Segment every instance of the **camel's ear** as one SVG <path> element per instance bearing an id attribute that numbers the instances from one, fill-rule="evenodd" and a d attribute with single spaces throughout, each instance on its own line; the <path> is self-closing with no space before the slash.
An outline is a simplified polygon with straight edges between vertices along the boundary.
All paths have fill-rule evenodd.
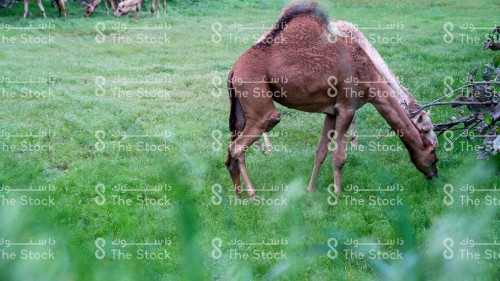
<path id="1" fill-rule="evenodd" d="M 426 112 L 429 117 L 430 117 L 431 113 L 431 109 L 430 109 Z"/>

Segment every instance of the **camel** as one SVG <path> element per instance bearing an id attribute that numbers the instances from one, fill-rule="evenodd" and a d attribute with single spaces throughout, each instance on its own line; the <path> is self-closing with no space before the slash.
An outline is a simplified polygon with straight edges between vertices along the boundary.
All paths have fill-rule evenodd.
<path id="1" fill-rule="evenodd" d="M 59 15 L 60 17 L 63 13 L 64 15 L 64 19 L 67 19 L 66 9 L 65 5 L 64 0 L 57 0 L 56 3 L 59 9 Z M 26 18 L 28 14 L 28 12 L 29 0 L 24 0 L 24 13 L 23 17 Z M 46 14 L 42 3 L 41 0 L 36 0 L 40 10 L 45 18 L 46 18 Z"/>
<path id="2" fill-rule="evenodd" d="M 125 0 L 118 4 L 118 5 L 115 11 L 114 10 L 114 14 L 116 17 L 120 17 L 124 15 L 128 15 L 130 12 L 135 11 L 134 19 L 138 19 L 139 14 L 141 7 L 143 3 L 143 0 Z"/>
<path id="3" fill-rule="evenodd" d="M 430 179 L 438 176 L 436 151 L 437 141 L 430 118 L 424 110 L 416 114 L 410 114 L 420 107 L 408 90 L 402 86 L 375 49 L 355 26 L 347 22 L 332 20 L 314 3 L 292 4 L 286 7 L 274 28 L 265 34 L 262 39 L 240 56 L 229 73 L 228 78 L 228 87 L 230 102 L 229 124 L 231 135 L 228 151 L 225 162 L 231 177 L 237 196 L 242 196 L 241 175 L 250 198 L 256 195 L 247 171 L 245 161 L 245 150 L 265 132 L 272 130 L 281 120 L 280 114 L 276 108 L 274 102 L 290 108 L 312 113 L 325 113 L 324 125 L 316 151 L 313 169 L 307 191 L 315 190 L 318 173 L 321 165 L 326 157 L 331 137 L 334 142 L 332 156 L 335 194 L 341 194 L 341 172 L 347 158 L 346 151 L 346 133 L 353 119 L 355 110 L 367 103 L 371 103 L 401 139 L 409 153 L 411 161 L 420 172 Z M 287 77 L 287 83 L 283 83 L 278 77 Z"/>
<path id="4" fill-rule="evenodd" d="M 84 4 L 86 7 L 84 13 L 84 17 L 90 17 L 95 11 L 96 7 L 100 4 L 101 0 L 94 0 L 93 2 Z M 109 15 L 109 10 L 108 1 L 109 3 L 113 12 L 115 11 L 115 1 L 113 0 L 104 0 L 106 13 Z"/>

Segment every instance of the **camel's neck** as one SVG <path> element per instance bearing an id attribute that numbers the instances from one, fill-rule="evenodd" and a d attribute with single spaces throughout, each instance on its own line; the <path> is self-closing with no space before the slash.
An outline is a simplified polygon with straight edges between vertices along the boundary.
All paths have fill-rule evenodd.
<path id="1" fill-rule="evenodd" d="M 400 101 L 396 95 L 397 94 L 390 95 L 382 94 L 374 97 L 371 102 L 377 110 L 401 139 L 411 154 L 425 149 L 425 145 L 421 136 L 417 128 L 408 115 L 406 110 L 400 105 Z M 388 84 L 378 84 L 378 90 L 382 93 L 392 92 Z"/>
<path id="2" fill-rule="evenodd" d="M 333 21 L 328 27 L 329 31 L 341 37 L 347 37 L 352 41 L 356 42 L 364 51 L 372 62 L 375 68 L 372 72 L 371 79 L 374 83 L 369 83 L 365 86 L 372 88 L 377 88 L 379 94 L 370 101 L 401 139 L 411 154 L 423 150 L 425 146 L 418 130 L 409 117 L 409 113 L 417 104 L 410 93 L 403 87 L 376 50 L 373 47 L 366 38 L 355 26 L 350 23 L 341 21 Z M 365 89 L 366 92 L 372 92 L 368 89 Z M 376 82 L 374 81 L 385 81 L 383 82 Z"/>

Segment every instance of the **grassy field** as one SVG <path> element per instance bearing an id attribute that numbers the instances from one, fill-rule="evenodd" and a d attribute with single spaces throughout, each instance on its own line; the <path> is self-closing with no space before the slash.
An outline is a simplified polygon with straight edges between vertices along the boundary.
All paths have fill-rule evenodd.
<path id="1" fill-rule="evenodd" d="M 475 161 L 475 149 L 482 142 L 461 140 L 450 146 L 451 135 L 440 136 L 438 180 L 428 181 L 414 168 L 400 140 L 389 136 L 374 146 L 369 143 L 389 127 L 370 104 L 358 111 L 357 125 L 360 147 L 348 149 L 348 158 L 343 175 L 343 192 L 339 198 L 333 197 L 333 175 L 330 155 L 321 169 L 316 193 L 305 193 L 324 116 L 296 111 L 278 106 L 283 118 L 271 139 L 276 149 L 268 157 L 252 147 L 247 154 L 247 165 L 258 195 L 256 199 L 237 201 L 224 162 L 228 141 L 228 106 L 226 76 L 236 59 L 279 18 L 284 1 L 168 1 L 168 17 L 152 18 L 144 6 L 139 19 L 108 17 L 101 6 L 91 18 L 83 18 L 83 8 L 74 2 L 67 3 L 68 21 L 57 18 L 57 11 L 44 1 L 48 19 L 43 19 L 34 2 L 30 3 L 31 19 L 22 19 L 23 4 L 0 12 L 0 280 L 390 280 L 500 280 L 500 207 L 499 160 Z M 491 61 L 492 53 L 482 51 L 482 44 L 493 26 L 498 24 L 499 1 L 414 1 L 324 1 L 331 17 L 353 22 L 363 31 L 402 82 L 422 104 L 462 85 L 468 69 Z M 432 110 L 433 122 L 442 122 L 459 115 L 449 107 Z"/>

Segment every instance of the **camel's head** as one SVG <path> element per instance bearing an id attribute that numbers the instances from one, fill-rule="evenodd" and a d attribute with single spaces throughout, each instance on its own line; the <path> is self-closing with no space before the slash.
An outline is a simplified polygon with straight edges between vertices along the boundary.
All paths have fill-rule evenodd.
<path id="1" fill-rule="evenodd" d="M 138 9 L 140 9 L 140 0 L 126 0 L 120 3 L 119 3 L 114 13 L 116 17 L 120 17 L 124 15 L 126 15 L 133 11 L 135 11 Z"/>
<path id="2" fill-rule="evenodd" d="M 420 172 L 421 172 L 429 179 L 433 178 L 438 176 L 437 165 L 438 158 L 435 151 L 438 144 L 438 140 L 433 128 L 430 117 L 430 113 L 426 112 L 422 110 L 413 116 L 412 120 L 419 131 L 424 145 L 424 149 L 417 153 L 412 153 L 411 157 L 412 161 Z"/>
<path id="3" fill-rule="evenodd" d="M 115 16 L 118 17 L 122 17 L 120 16 L 125 15 L 129 13 L 131 11 L 126 12 L 126 10 L 129 10 L 124 8 L 126 8 L 125 5 L 125 1 L 120 3 L 119 3 L 115 11 L 114 12 Z"/>
<path id="4" fill-rule="evenodd" d="M 88 17 L 94 13 L 95 7 L 95 6 L 88 4 L 86 4 L 86 7 L 84 13 L 84 17 Z"/>

